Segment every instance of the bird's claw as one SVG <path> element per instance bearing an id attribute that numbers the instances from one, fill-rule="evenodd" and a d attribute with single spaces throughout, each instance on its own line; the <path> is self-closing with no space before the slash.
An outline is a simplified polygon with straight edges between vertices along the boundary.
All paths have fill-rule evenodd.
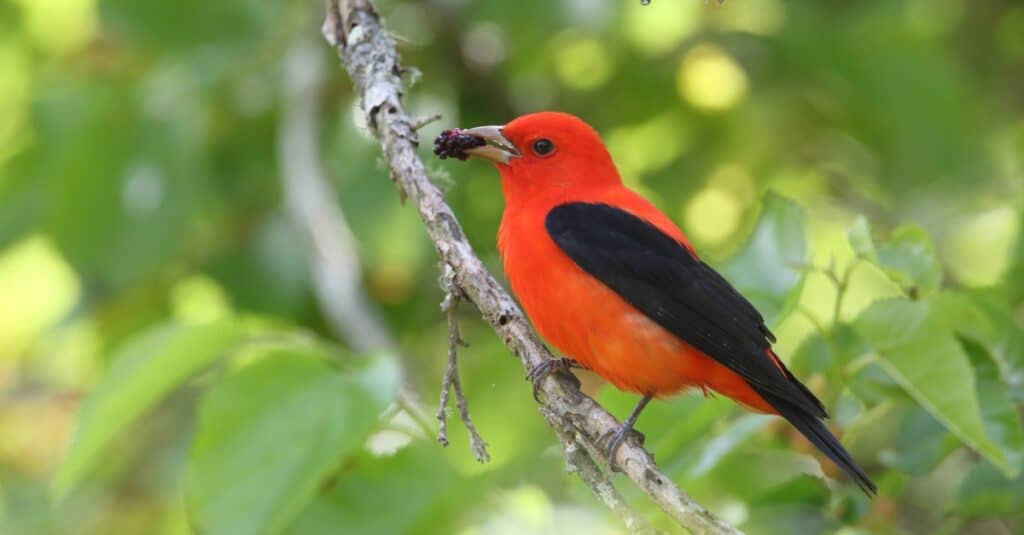
<path id="1" fill-rule="evenodd" d="M 574 374 L 570 373 L 571 368 L 583 368 L 580 364 L 573 360 L 568 358 L 557 358 L 550 359 L 530 370 L 526 378 L 532 382 L 533 386 L 533 396 L 535 400 L 539 402 L 539 393 L 542 381 L 546 377 L 553 374 L 561 373 L 569 378 L 579 387 L 580 383 Z"/>
<path id="2" fill-rule="evenodd" d="M 645 436 L 628 425 L 622 424 L 606 432 L 599 437 L 597 441 L 597 446 L 603 449 L 605 455 L 608 460 L 609 468 L 614 472 L 621 472 L 622 470 L 618 464 L 615 455 L 619 447 L 632 435 L 638 445 L 642 446 L 645 441 Z"/>

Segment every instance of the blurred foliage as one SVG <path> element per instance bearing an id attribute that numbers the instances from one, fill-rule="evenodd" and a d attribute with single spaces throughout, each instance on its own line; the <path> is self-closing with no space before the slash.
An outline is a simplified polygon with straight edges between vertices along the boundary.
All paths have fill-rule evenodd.
<path id="1" fill-rule="evenodd" d="M 320 47 L 326 79 L 317 102 L 325 163 L 359 244 L 366 286 L 406 354 L 354 355 L 332 338 L 315 300 L 302 236 L 283 211 L 277 151 L 282 102 L 282 65 L 293 42 L 316 38 L 320 3 L 244 1 L 0 0 L 0 533 L 434 533 L 620 533 L 621 527 L 564 468 L 555 439 L 538 415 L 520 366 L 468 306 L 463 313 L 463 383 L 494 460 L 483 466 L 472 461 L 464 431 L 453 423 L 448 450 L 392 403 L 400 376 L 427 400 L 436 399 L 445 345 L 433 253 L 412 208 L 400 205 L 352 102 L 351 87 L 328 46 Z M 686 395 L 652 405 L 638 424 L 661 465 L 692 496 L 750 533 L 980 533 L 1024 531 L 1021 410 L 1024 387 L 1024 5 L 1010 0 L 912 0 L 848 2 L 652 0 L 580 0 L 499 2 L 381 0 L 380 7 L 417 79 L 407 98 L 415 113 L 446 116 L 420 133 L 429 140 L 443 127 L 500 123 L 529 110 L 558 109 L 582 115 L 602 132 L 627 182 L 677 219 L 697 247 L 763 309 L 779 339 L 778 352 L 832 410 L 835 428 L 881 488 L 869 502 L 780 420 L 746 413 L 725 400 Z M 475 249 L 500 273 L 493 242 L 502 204 L 495 172 L 480 162 L 459 165 L 426 160 L 459 216 Z M 658 526 L 673 532 L 670 522 L 625 483 L 625 495 Z M 605 388 L 598 400 L 625 416 L 635 397 Z"/>

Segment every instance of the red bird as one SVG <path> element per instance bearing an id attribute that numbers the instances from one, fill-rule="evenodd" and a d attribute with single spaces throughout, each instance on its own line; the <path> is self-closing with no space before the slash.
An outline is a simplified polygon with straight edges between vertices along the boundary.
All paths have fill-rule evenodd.
<path id="1" fill-rule="evenodd" d="M 775 340 L 758 311 L 720 275 L 700 259 L 680 229 L 648 201 L 624 186 L 610 155 L 596 131 L 578 117 L 562 113 L 544 112 L 522 116 L 503 126 L 481 127 L 449 133 L 438 139 L 437 154 L 463 158 L 468 154 L 493 161 L 500 173 L 506 204 L 497 238 L 510 286 L 541 335 L 578 365 L 590 369 L 620 389 L 640 394 L 642 399 L 622 426 L 609 437 L 608 451 L 610 459 L 652 397 L 664 397 L 692 387 L 717 391 L 752 410 L 782 416 L 870 495 L 877 488 L 822 422 L 828 415 L 820 401 L 790 373 L 770 347 Z"/>

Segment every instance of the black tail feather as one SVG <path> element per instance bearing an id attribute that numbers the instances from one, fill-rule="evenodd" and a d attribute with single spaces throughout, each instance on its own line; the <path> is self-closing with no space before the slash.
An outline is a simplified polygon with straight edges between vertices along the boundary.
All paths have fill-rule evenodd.
<path id="1" fill-rule="evenodd" d="M 857 464 L 820 418 L 782 399 L 761 392 L 762 397 L 771 405 L 804 436 L 825 455 L 848 475 L 869 497 L 877 494 L 877 487 Z"/>

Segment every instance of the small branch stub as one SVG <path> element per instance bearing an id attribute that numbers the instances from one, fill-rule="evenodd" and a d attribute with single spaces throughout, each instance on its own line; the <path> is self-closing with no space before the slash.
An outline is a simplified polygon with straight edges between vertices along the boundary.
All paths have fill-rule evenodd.
<path id="1" fill-rule="evenodd" d="M 442 113 L 433 113 L 431 115 L 419 118 L 413 122 L 412 128 L 417 131 L 430 124 L 434 122 L 439 121 L 442 117 Z"/>

